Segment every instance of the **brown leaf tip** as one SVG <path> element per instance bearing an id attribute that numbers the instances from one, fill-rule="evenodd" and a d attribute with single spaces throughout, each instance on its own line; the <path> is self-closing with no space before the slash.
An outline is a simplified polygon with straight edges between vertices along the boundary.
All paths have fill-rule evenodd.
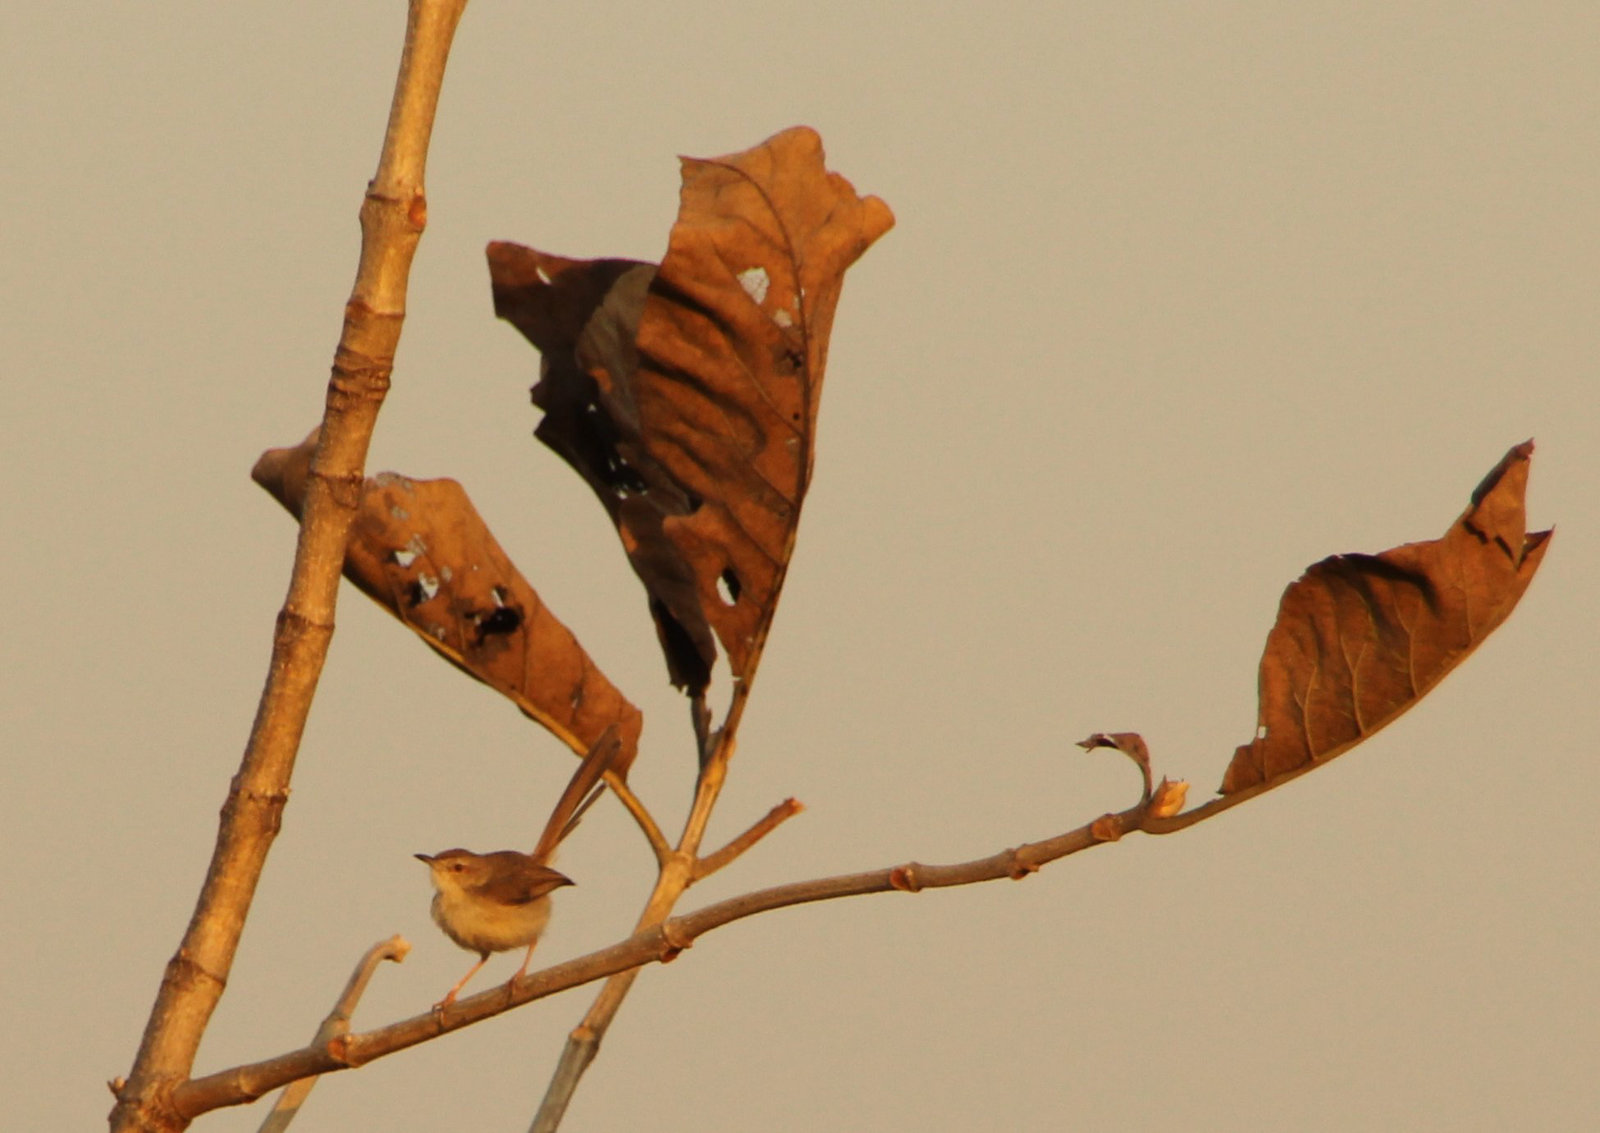
<path id="1" fill-rule="evenodd" d="M 1528 464 L 1535 447 L 1534 440 L 1530 438 L 1508 450 L 1498 463 L 1480 482 L 1471 494 L 1471 503 L 1475 506 L 1480 504 L 1498 484 L 1508 471 L 1518 464 Z"/>

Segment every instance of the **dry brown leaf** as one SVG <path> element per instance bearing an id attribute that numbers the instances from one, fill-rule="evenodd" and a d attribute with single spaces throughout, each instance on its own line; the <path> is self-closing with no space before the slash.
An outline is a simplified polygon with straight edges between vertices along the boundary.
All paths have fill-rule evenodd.
<path id="1" fill-rule="evenodd" d="M 1075 745 L 1089 752 L 1097 748 L 1110 748 L 1121 752 L 1126 755 L 1143 770 L 1148 771 L 1150 767 L 1150 758 L 1147 745 L 1139 733 L 1127 732 L 1123 733 L 1095 733 L 1081 741 Z"/>
<path id="2" fill-rule="evenodd" d="M 1095 733 L 1075 745 L 1089 752 L 1097 748 L 1109 748 L 1122 752 L 1139 768 L 1143 781 L 1145 798 L 1149 799 L 1152 789 L 1152 771 L 1148 747 L 1140 734 L 1131 732 L 1118 733 Z"/>
<path id="3" fill-rule="evenodd" d="M 1550 531 L 1526 533 L 1524 499 L 1533 443 L 1514 446 L 1474 491 L 1470 505 L 1440 540 L 1402 545 L 1377 555 L 1336 555 L 1314 565 L 1286 590 L 1260 666 L 1260 708 L 1257 738 L 1238 748 L 1219 790 L 1229 794 L 1294 773 L 1337 756 L 1393 720 L 1423 696 L 1509 615 L 1534 575 L 1547 548 Z"/>
<path id="4" fill-rule="evenodd" d="M 831 325 L 845 270 L 894 222 L 888 207 L 875 197 L 860 198 L 846 179 L 826 171 L 819 137 L 811 129 L 794 127 L 743 153 L 710 160 L 683 159 L 680 212 L 661 267 L 624 260 L 573 261 L 503 242 L 488 247 L 496 314 L 514 324 L 544 355 L 534 401 L 546 412 L 536 434 L 586 478 L 605 506 L 644 585 L 673 683 L 697 695 L 708 683 L 720 640 L 736 679 L 748 676 L 759 656 L 781 588 L 812 466 L 817 415 Z"/>
<path id="5" fill-rule="evenodd" d="M 367 479 L 346 555 L 344 575 L 460 669 L 500 692 L 580 754 L 598 741 L 608 726 L 616 724 L 622 749 L 613 767 L 625 774 L 637 751 L 643 717 L 594 664 L 567 628 L 550 612 L 494 539 L 459 483 L 446 479 L 418 481 L 389 472 Z M 259 459 L 252 477 L 292 513 L 298 516 L 316 433 L 296 448 L 270 450 Z"/>

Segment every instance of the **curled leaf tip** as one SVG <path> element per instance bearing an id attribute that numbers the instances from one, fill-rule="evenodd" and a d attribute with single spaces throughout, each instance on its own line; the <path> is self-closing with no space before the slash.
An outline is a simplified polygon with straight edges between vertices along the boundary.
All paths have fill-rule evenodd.
<path id="1" fill-rule="evenodd" d="M 1088 752 L 1098 748 L 1110 748 L 1123 753 L 1140 767 L 1148 769 L 1150 761 L 1148 747 L 1140 734 L 1131 732 L 1121 733 L 1095 733 L 1076 744 Z"/>

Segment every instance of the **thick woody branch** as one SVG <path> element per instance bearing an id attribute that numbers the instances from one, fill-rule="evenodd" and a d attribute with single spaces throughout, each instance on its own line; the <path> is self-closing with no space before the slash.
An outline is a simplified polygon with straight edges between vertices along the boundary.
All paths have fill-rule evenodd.
<path id="1" fill-rule="evenodd" d="M 361 209 L 362 251 L 327 392 L 319 443 L 312 465 L 288 595 L 277 621 L 267 679 L 251 734 L 223 810 L 214 854 L 188 929 L 168 964 L 129 1078 L 121 1087 L 110 1119 L 112 1130 L 168 1131 L 182 1129 L 188 1120 L 172 1102 L 174 1089 L 188 1077 L 201 1037 L 223 991 L 266 856 L 279 826 L 297 751 L 331 636 L 339 578 L 362 481 L 370 435 L 387 389 L 404 313 L 410 263 L 425 223 L 424 166 L 445 60 L 465 0 L 412 0 L 405 47 L 380 162 Z"/>

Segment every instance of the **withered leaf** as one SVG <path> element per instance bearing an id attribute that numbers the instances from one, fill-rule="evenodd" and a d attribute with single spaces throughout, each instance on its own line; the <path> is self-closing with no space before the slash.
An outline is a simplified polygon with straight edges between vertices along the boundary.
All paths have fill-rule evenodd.
<path id="1" fill-rule="evenodd" d="M 707 160 L 683 159 L 680 212 L 661 266 L 623 260 L 574 261 L 499 241 L 487 248 L 496 314 L 514 324 L 542 353 L 541 377 L 532 398 L 546 413 L 535 434 L 584 476 L 606 507 L 647 593 L 672 682 L 696 695 L 708 685 L 719 640 L 735 677 L 748 676 L 757 660 L 777 602 L 812 468 L 816 424 L 830 329 L 845 270 L 894 222 L 888 207 L 875 197 L 859 198 L 847 180 L 826 170 L 819 136 L 808 128 L 792 128 L 743 153 Z"/>
<path id="2" fill-rule="evenodd" d="M 603 675 L 567 628 L 549 610 L 496 542 L 459 483 L 449 479 L 413 480 L 392 472 L 366 479 L 346 555 L 344 575 L 460 669 L 498 691 L 582 755 L 614 724 L 622 747 L 612 766 L 624 775 L 637 752 L 643 716 Z M 298 517 L 316 432 L 298 447 L 266 451 L 252 471 L 252 478 Z"/>
<path id="3" fill-rule="evenodd" d="M 1524 501 L 1533 443 L 1514 446 L 1473 492 L 1470 505 L 1441 539 L 1399 546 L 1378 555 L 1338 554 L 1314 565 L 1285 591 L 1260 665 L 1260 706 L 1257 738 L 1237 749 L 1220 789 L 1223 795 L 1276 781 L 1337 756 L 1389 723 L 1428 692 L 1510 614 L 1541 563 L 1551 531 L 1527 533 Z"/>
<path id="4" fill-rule="evenodd" d="M 1075 745 L 1087 751 L 1092 751 L 1098 748 L 1109 748 L 1123 753 L 1139 768 L 1144 782 L 1144 795 L 1147 800 L 1153 790 L 1151 762 L 1148 747 L 1140 734 L 1131 732 L 1116 733 L 1095 733 Z"/>

